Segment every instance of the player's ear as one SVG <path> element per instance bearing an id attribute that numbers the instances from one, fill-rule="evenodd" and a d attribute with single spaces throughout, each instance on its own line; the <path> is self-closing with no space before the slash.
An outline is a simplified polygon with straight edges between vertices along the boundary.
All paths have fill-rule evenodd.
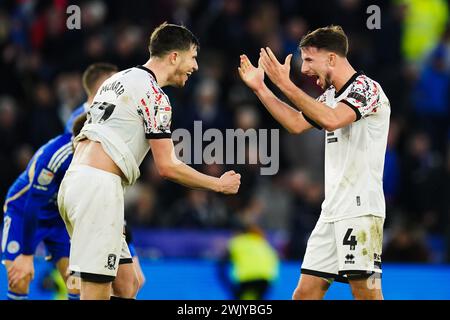
<path id="1" fill-rule="evenodd" d="M 335 67 L 336 63 L 336 61 L 337 57 L 335 53 L 331 52 L 330 52 L 328 56 L 328 65 L 331 67 Z"/>
<path id="2" fill-rule="evenodd" d="M 175 51 L 173 51 L 169 53 L 169 60 L 172 65 L 177 64 L 178 62 L 179 57 L 179 53 Z"/>

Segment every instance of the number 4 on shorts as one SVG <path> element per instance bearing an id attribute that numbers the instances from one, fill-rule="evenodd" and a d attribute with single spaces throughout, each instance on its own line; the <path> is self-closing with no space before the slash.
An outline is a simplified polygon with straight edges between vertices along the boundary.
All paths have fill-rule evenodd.
<path id="1" fill-rule="evenodd" d="M 351 235 L 351 234 L 353 230 L 352 228 L 349 228 L 346 233 L 343 240 L 343 245 L 348 245 L 350 246 L 350 250 L 355 250 L 355 246 L 357 245 L 356 237 L 353 235 Z"/>

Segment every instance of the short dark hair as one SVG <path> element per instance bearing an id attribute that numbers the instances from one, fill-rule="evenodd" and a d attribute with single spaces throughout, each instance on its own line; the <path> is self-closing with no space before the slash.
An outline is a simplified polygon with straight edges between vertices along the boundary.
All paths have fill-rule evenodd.
<path id="1" fill-rule="evenodd" d="M 94 93 L 95 85 L 100 78 L 105 75 L 118 72 L 118 66 L 108 63 L 100 62 L 101 63 L 96 63 L 89 65 L 82 75 L 82 81 L 83 87 L 86 92 L 88 96 Z"/>
<path id="2" fill-rule="evenodd" d="M 73 136 L 75 137 L 79 134 L 85 123 L 87 119 L 87 113 L 83 113 L 76 118 L 73 123 L 72 130 Z"/>
<path id="3" fill-rule="evenodd" d="M 300 41 L 299 48 L 312 47 L 319 49 L 323 49 L 338 54 L 339 56 L 346 57 L 348 52 L 348 39 L 344 31 L 341 26 L 336 26 L 333 25 L 325 27 L 319 28 L 305 35 Z"/>
<path id="4" fill-rule="evenodd" d="M 168 24 L 166 21 L 153 31 L 150 37 L 149 48 L 150 56 L 161 57 L 173 50 L 177 50 L 186 51 L 190 49 L 193 44 L 199 50 L 199 42 L 193 33 L 183 26 L 172 24 Z"/>

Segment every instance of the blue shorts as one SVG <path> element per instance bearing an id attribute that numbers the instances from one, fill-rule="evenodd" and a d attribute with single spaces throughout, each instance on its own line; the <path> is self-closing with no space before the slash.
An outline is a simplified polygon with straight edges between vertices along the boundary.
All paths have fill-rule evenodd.
<path id="1" fill-rule="evenodd" d="M 47 221 L 39 220 L 34 239 L 33 240 L 33 247 L 36 248 L 41 241 L 44 243 L 46 250 L 46 260 L 56 262 L 65 257 L 69 257 L 70 249 L 70 239 L 64 223 L 62 219 L 56 219 Z M 13 261 L 17 256 L 21 254 L 22 249 L 23 219 L 22 215 L 12 212 L 7 212 L 4 216 L 1 248 L 2 254 L 1 261 L 8 260 Z"/>

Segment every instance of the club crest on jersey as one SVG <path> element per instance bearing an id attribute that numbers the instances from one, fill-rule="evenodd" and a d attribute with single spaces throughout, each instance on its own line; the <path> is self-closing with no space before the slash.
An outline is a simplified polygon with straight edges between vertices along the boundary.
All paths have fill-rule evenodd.
<path id="1" fill-rule="evenodd" d="M 12 254 L 16 254 L 20 249 L 20 244 L 16 241 L 12 241 L 8 243 L 7 248 L 8 253 Z"/>
<path id="2" fill-rule="evenodd" d="M 45 169 L 42 169 L 38 177 L 38 183 L 43 186 L 49 185 L 52 181 L 54 177 L 54 174 L 50 171 L 44 168 Z"/>
<path id="3" fill-rule="evenodd" d="M 110 270 L 115 270 L 116 268 L 116 262 L 117 256 L 114 254 L 109 254 L 107 260 L 107 265 L 106 263 L 105 268 L 108 268 Z"/>

